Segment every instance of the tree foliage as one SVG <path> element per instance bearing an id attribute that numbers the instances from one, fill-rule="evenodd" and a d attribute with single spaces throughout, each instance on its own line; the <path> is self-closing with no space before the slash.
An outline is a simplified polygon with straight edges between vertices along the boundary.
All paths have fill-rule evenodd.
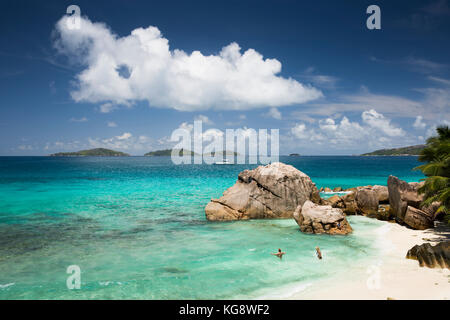
<path id="1" fill-rule="evenodd" d="M 446 215 L 446 219 L 450 224 L 450 130 L 448 126 L 441 126 L 436 129 L 437 135 L 429 138 L 425 147 L 419 155 L 419 161 L 426 163 L 415 168 L 416 169 L 421 170 L 426 177 L 424 185 L 418 191 L 424 195 L 423 207 L 435 203 L 439 203 L 438 213 L 442 213 Z"/>

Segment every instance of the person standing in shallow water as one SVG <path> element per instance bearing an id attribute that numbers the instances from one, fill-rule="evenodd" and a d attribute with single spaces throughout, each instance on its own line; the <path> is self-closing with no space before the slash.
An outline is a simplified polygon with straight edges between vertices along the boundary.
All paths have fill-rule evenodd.
<path id="1" fill-rule="evenodd" d="M 316 247 L 316 252 L 318 259 L 322 259 L 322 255 L 319 247 Z"/>
<path id="2" fill-rule="evenodd" d="M 277 253 L 271 253 L 271 254 L 276 256 L 280 258 L 281 261 L 283 255 L 287 253 L 283 252 L 282 252 L 280 248 L 279 248 Z"/>

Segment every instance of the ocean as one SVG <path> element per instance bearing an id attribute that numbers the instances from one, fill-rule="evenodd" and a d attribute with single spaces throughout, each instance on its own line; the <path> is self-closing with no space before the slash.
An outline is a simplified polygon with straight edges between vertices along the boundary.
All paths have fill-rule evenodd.
<path id="1" fill-rule="evenodd" d="M 352 216 L 348 219 L 355 232 L 348 236 L 311 235 L 301 233 L 294 220 L 259 220 L 228 222 L 209 222 L 205 220 L 204 208 L 211 198 L 218 198 L 226 189 L 234 184 L 240 171 L 256 167 L 256 165 L 173 165 L 169 157 L 120 157 L 114 158 L 92 157 L 0 157 L 0 299 L 230 299 L 283 298 L 314 286 L 319 280 L 363 276 L 369 266 L 377 263 L 382 253 L 382 238 L 379 231 L 385 223 L 374 219 Z M 371 184 L 385 185 L 390 174 L 410 182 L 423 178 L 421 172 L 411 170 L 419 164 L 416 157 L 303 156 L 299 157 L 280 157 L 280 161 L 292 165 L 309 175 L 318 187 L 352 187 Z M 66 271 L 70 265 L 80 266 L 81 274 L 81 288 L 69 290 L 65 282 L 70 275 Z M 282 260 L 270 255 L 279 248 L 287 253 Z M 325 259 L 317 260 L 314 249 L 318 245 Z"/>

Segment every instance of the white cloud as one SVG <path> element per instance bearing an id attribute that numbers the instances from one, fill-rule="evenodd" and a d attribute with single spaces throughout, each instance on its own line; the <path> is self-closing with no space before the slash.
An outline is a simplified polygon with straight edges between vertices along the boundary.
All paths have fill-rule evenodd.
<path id="1" fill-rule="evenodd" d="M 423 121 L 423 117 L 419 115 L 420 116 L 417 116 L 413 125 L 414 128 L 419 129 L 425 129 L 426 125 Z"/>
<path id="2" fill-rule="evenodd" d="M 282 115 L 280 111 L 277 108 L 273 107 L 274 108 L 270 108 L 269 112 L 265 115 L 267 116 L 277 120 L 281 120 L 282 119 Z"/>
<path id="3" fill-rule="evenodd" d="M 393 126 L 388 118 L 374 110 L 367 110 L 362 113 L 362 119 L 361 123 L 352 121 L 345 116 L 338 120 L 330 117 L 321 119 L 315 123 L 311 123 L 307 126 L 301 122 L 294 125 L 290 130 L 289 135 L 281 137 L 286 147 L 299 151 L 298 147 L 315 152 L 332 154 L 336 152 L 349 154 L 360 153 L 376 149 L 394 147 L 410 145 L 418 143 L 418 137 L 411 135 L 406 137 L 406 132 L 399 128 Z"/>
<path id="4" fill-rule="evenodd" d="M 83 118 L 72 118 L 68 121 L 73 122 L 86 122 L 89 120 L 85 117 L 81 117 Z"/>
<path id="5" fill-rule="evenodd" d="M 373 108 L 368 111 L 363 111 L 362 116 L 363 121 L 371 127 L 380 130 L 390 137 L 401 136 L 405 135 L 405 132 L 400 128 L 395 127 L 390 123 L 390 119 L 385 118 L 383 114 L 376 112 Z"/>
<path id="6" fill-rule="evenodd" d="M 119 136 L 117 136 L 115 137 L 119 140 L 126 140 L 132 137 L 132 134 L 127 132 Z"/>
<path id="7" fill-rule="evenodd" d="M 213 125 L 211 124 L 215 123 L 206 116 L 204 115 L 199 115 L 197 116 L 196 116 L 194 120 L 198 121 L 202 121 L 205 124 Z"/>
<path id="8" fill-rule="evenodd" d="M 338 78 L 333 76 L 321 74 L 317 74 L 315 68 L 313 67 L 308 67 L 303 74 L 299 76 L 309 82 L 311 82 L 315 85 L 321 88 L 328 89 L 335 89 L 336 85 L 339 80 Z"/>
<path id="9" fill-rule="evenodd" d="M 293 79 L 279 76 L 281 64 L 277 59 L 264 59 L 262 55 L 253 49 L 249 49 L 242 53 L 238 43 L 232 43 L 222 48 L 218 55 L 204 55 L 198 50 L 189 54 L 181 50 L 170 50 L 168 40 L 162 36 L 158 28 L 152 27 L 134 29 L 129 36 L 120 37 L 114 34 L 103 23 L 93 23 L 86 18 L 81 18 L 81 28 L 77 30 L 69 30 L 66 23 L 69 18 L 65 16 L 56 24 L 57 38 L 54 45 L 59 51 L 85 66 L 84 70 L 76 76 L 77 87 L 71 94 L 73 99 L 78 102 L 105 103 L 99 108 L 103 112 L 109 112 L 114 105 L 122 104 L 131 105 L 136 101 L 147 100 L 150 106 L 189 111 L 212 109 L 233 109 L 238 110 L 299 104 L 319 98 L 323 94 L 313 87 L 304 85 Z M 130 77 L 122 77 L 117 71 L 125 66 Z"/>
<path id="10" fill-rule="evenodd" d="M 299 139 L 303 139 L 308 138 L 308 136 L 306 130 L 306 125 L 303 123 L 297 123 L 292 129 L 291 127 L 291 132 L 295 137 Z"/>
<path id="11" fill-rule="evenodd" d="M 441 84 L 448 86 L 450 86 L 450 80 L 438 77 L 433 76 L 429 76 L 428 79 L 438 83 Z"/>
<path id="12" fill-rule="evenodd" d="M 110 127 L 117 127 L 117 124 L 115 122 L 109 121 L 108 123 L 107 121 L 107 126 Z"/>
<path id="13" fill-rule="evenodd" d="M 117 107 L 117 106 L 112 103 L 105 103 L 101 105 L 100 104 L 99 111 L 102 113 L 108 113 L 118 108 Z"/>

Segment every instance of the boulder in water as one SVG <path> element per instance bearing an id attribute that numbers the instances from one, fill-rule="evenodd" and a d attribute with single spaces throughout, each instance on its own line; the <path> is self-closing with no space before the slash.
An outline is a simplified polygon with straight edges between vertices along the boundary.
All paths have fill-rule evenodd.
<path id="1" fill-rule="evenodd" d="M 276 218 L 291 218 L 297 206 L 303 205 L 305 201 L 310 200 L 319 203 L 321 200 L 318 190 L 315 185 L 307 175 L 292 166 L 281 163 L 274 163 L 264 166 L 260 166 L 253 170 L 244 170 L 238 175 L 238 179 L 235 185 L 226 190 L 221 198 L 217 199 L 212 199 L 205 209 L 206 219 L 214 221 L 253 219 Z"/>
<path id="2" fill-rule="evenodd" d="M 376 217 L 376 215 L 378 211 L 378 203 L 379 205 L 377 193 L 371 189 L 367 188 L 360 188 L 356 193 L 355 199 L 357 204 L 358 210 L 361 214 L 371 217 Z"/>
<path id="3" fill-rule="evenodd" d="M 294 213 L 294 218 L 299 226 L 301 231 L 307 233 L 313 233 L 320 234 L 324 233 L 329 234 L 338 234 L 345 235 L 353 231 L 342 210 L 337 208 L 333 208 L 328 205 L 322 206 L 307 200 L 302 206 L 298 206 Z"/>

